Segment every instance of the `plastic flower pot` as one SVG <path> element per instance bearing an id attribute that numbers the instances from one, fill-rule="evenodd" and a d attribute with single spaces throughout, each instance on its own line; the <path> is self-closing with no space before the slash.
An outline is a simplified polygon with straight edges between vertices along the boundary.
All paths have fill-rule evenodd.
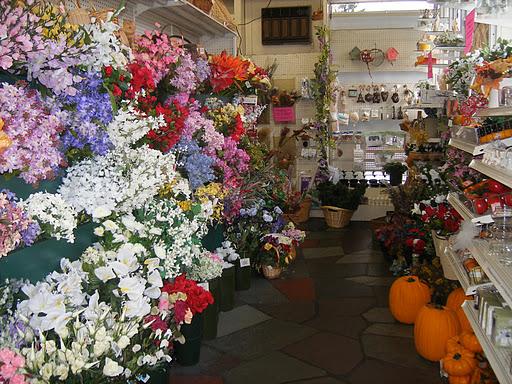
<path id="1" fill-rule="evenodd" d="M 197 312 L 193 317 L 191 324 L 183 324 L 181 327 L 181 332 L 185 339 L 184 345 L 176 341 L 174 343 L 174 347 L 175 357 L 178 363 L 183 366 L 190 366 L 195 365 L 199 362 L 202 337 L 203 323 L 203 315 Z"/>
<path id="2" fill-rule="evenodd" d="M 390 185 L 393 186 L 397 186 L 401 184 L 402 184 L 403 174 L 405 172 L 394 171 L 390 171 L 392 172 L 389 172 L 390 181 Z"/>
<path id="3" fill-rule="evenodd" d="M 225 268 L 223 271 L 220 282 L 220 310 L 224 312 L 231 311 L 234 307 L 234 294 L 236 282 L 235 275 L 235 266 L 229 268 Z"/>
<path id="4" fill-rule="evenodd" d="M 93 232 L 95 226 L 94 223 L 88 223 L 75 230 L 75 243 L 69 243 L 65 240 L 50 239 L 38 242 L 29 247 L 19 249 L 12 252 L 0 259 L 0 281 L 7 278 L 28 279 L 34 283 L 43 279 L 50 273 L 56 270 L 60 270 L 60 259 L 66 258 L 72 261 L 77 260 L 87 247 L 89 247 L 95 240 L 95 236 Z"/>
<path id="5" fill-rule="evenodd" d="M 61 176 L 53 180 L 45 180 L 40 182 L 37 187 L 31 185 L 26 183 L 23 179 L 16 177 L 12 177 L 8 178 L 4 176 L 0 176 L 0 189 L 7 189 L 16 194 L 19 199 L 26 199 L 32 194 L 38 192 L 42 192 L 55 193 L 62 182 Z"/>
<path id="6" fill-rule="evenodd" d="M 209 290 L 212 295 L 214 299 L 214 303 L 209 305 L 202 313 L 203 317 L 203 340 L 211 340 L 217 337 L 219 314 L 220 288 L 220 278 L 216 278 L 209 281 L 208 280 Z"/>
<path id="7" fill-rule="evenodd" d="M 209 251 L 213 252 L 218 248 L 222 246 L 222 242 L 224 241 L 224 224 L 217 224 L 217 225 L 209 227 L 209 230 L 205 237 L 202 239 L 202 243 L 205 248 Z"/>
<path id="8" fill-rule="evenodd" d="M 235 267 L 235 288 L 237 291 L 248 290 L 251 285 L 251 274 L 250 258 L 245 258 L 236 260 Z"/>

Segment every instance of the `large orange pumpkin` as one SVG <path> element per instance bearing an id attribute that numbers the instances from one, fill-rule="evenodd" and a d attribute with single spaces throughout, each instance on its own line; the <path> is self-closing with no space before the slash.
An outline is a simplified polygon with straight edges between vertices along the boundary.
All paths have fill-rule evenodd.
<path id="1" fill-rule="evenodd" d="M 446 307 L 434 305 L 426 305 L 421 308 L 416 319 L 414 329 L 414 339 L 417 352 L 424 358 L 431 361 L 440 361 L 446 354 L 446 344 L 448 339 L 460 333 L 460 324 L 454 311 Z"/>
<path id="2" fill-rule="evenodd" d="M 407 324 L 413 324 L 420 309 L 430 301 L 431 296 L 429 287 L 419 280 L 418 276 L 403 276 L 395 280 L 390 288 L 389 299 L 389 307 L 392 314 L 397 321 Z"/>
<path id="3" fill-rule="evenodd" d="M 471 384 L 472 375 L 468 375 L 466 376 L 449 376 L 448 382 L 450 383 L 448 384 Z"/>
<path id="4" fill-rule="evenodd" d="M 464 301 L 466 300 L 470 300 L 473 298 L 470 296 L 466 296 L 464 290 L 461 288 L 457 288 L 450 293 L 447 299 L 446 306 L 447 307 L 454 310 L 455 311 L 460 308 Z"/>
<path id="5" fill-rule="evenodd" d="M 474 333 L 464 333 L 461 337 L 461 341 L 463 346 L 468 350 L 474 353 L 479 353 L 483 352 L 483 350 L 479 342 L 479 341 Z"/>

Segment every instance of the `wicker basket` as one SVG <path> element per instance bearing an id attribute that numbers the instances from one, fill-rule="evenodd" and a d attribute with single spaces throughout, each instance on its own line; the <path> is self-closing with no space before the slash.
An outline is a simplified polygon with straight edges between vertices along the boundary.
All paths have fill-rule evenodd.
<path id="1" fill-rule="evenodd" d="M 312 201 L 311 199 L 306 199 L 301 202 L 299 210 L 294 213 L 290 214 L 286 214 L 287 218 L 291 221 L 296 224 L 298 224 L 306 222 L 309 218 Z"/>
<path id="2" fill-rule="evenodd" d="M 67 20 L 70 24 L 77 25 L 86 25 L 91 23 L 89 11 L 85 8 L 82 8 L 79 1 L 75 1 L 75 8 L 72 9 L 67 12 Z"/>
<path id="3" fill-rule="evenodd" d="M 262 266 L 262 270 L 263 274 L 267 279 L 271 280 L 279 278 L 282 272 L 282 268 L 280 267 L 275 267 L 271 266 L 267 265 L 269 266 Z"/>
<path id="4" fill-rule="evenodd" d="M 354 211 L 349 210 L 332 206 L 321 206 L 324 214 L 325 220 L 328 226 L 334 228 L 342 228 L 346 227 L 349 223 L 354 213 Z"/>
<path id="5" fill-rule="evenodd" d="M 214 2 L 213 0 L 190 0 L 191 3 L 195 6 L 200 9 L 204 12 L 208 14 L 209 14 L 212 9 Z"/>

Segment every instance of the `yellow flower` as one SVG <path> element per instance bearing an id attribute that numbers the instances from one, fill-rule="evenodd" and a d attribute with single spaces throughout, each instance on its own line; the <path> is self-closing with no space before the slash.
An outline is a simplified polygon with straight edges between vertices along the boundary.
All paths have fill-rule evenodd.
<path id="1" fill-rule="evenodd" d="M 264 249 L 267 251 L 271 250 L 273 248 L 272 244 L 268 243 L 267 242 L 264 246 Z"/>
<path id="2" fill-rule="evenodd" d="M 12 145 L 12 141 L 9 137 L 2 129 L 4 125 L 4 121 L 0 118 L 0 154 L 2 153 Z"/>
<path id="3" fill-rule="evenodd" d="M 185 201 L 182 201 L 178 202 L 179 205 L 182 210 L 183 211 L 185 212 L 190 210 L 192 206 L 192 202 L 189 200 Z"/>

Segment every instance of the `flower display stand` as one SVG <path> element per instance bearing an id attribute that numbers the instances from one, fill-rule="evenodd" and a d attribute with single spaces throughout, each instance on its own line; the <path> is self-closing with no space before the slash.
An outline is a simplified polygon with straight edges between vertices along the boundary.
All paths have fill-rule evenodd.
<path id="1" fill-rule="evenodd" d="M 446 249 L 448 246 L 448 242 L 447 238 L 439 235 L 434 231 L 432 231 L 432 237 L 436 254 L 440 259 L 441 264 L 445 278 L 452 280 L 458 280 L 455 272 L 453 268 L 447 255 Z"/>
<path id="2" fill-rule="evenodd" d="M 55 193 L 62 182 L 62 178 L 60 177 L 53 180 L 45 180 L 39 183 L 40 184 L 36 187 L 29 184 L 25 183 L 23 179 L 16 177 L 12 177 L 8 178 L 4 176 L 0 176 L 0 190 L 7 189 L 12 192 L 20 199 L 26 199 L 32 194 L 38 192 L 42 192 Z"/>
<path id="3" fill-rule="evenodd" d="M 95 236 L 93 232 L 95 224 L 89 222 L 75 230 L 75 243 L 69 243 L 65 240 L 50 239 L 38 242 L 29 247 L 19 249 L 9 253 L 6 257 L 0 258 L 0 280 L 5 280 L 6 278 L 27 279 L 33 282 L 40 281 L 53 271 L 60 270 L 60 259 L 66 258 L 72 261 L 77 260 L 84 250 L 94 242 Z"/>
<path id="4" fill-rule="evenodd" d="M 220 282 L 220 310 L 224 312 L 230 311 L 234 308 L 234 304 L 235 278 L 235 266 L 229 268 L 225 268 L 223 271 Z"/>
<path id="5" fill-rule="evenodd" d="M 183 324 L 181 327 L 181 331 L 185 339 L 184 345 L 176 341 L 174 343 L 175 358 L 180 365 L 185 366 L 192 366 L 197 364 L 200 359 L 200 353 L 203 329 L 203 315 L 197 312 L 193 317 L 191 324 Z"/>
<path id="6" fill-rule="evenodd" d="M 220 287 L 220 278 L 216 278 L 208 281 L 209 290 L 213 297 L 214 303 L 209 305 L 203 312 L 203 340 L 211 340 L 217 338 L 218 325 L 219 317 Z"/>
<path id="7" fill-rule="evenodd" d="M 238 259 L 235 264 L 235 288 L 237 291 L 246 290 L 250 289 L 251 285 L 251 277 L 252 273 L 250 263 L 250 261 L 247 265 L 248 259 Z M 244 263 L 246 265 L 240 265 Z"/>
<path id="8" fill-rule="evenodd" d="M 216 250 L 217 248 L 221 247 L 224 240 L 224 224 L 217 224 L 217 225 L 209 227 L 209 231 L 206 236 L 202 239 L 202 243 L 204 247 L 208 250 L 212 252 Z"/>

